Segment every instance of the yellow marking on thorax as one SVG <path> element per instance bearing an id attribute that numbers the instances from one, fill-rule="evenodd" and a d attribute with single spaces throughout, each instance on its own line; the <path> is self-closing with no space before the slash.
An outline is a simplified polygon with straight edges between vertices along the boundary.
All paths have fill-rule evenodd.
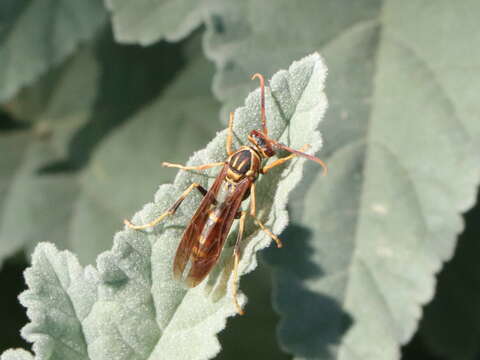
<path id="1" fill-rule="evenodd" d="M 239 161 L 239 157 L 238 156 L 234 159 L 234 161 L 232 164 L 231 163 L 232 167 L 237 168 L 237 162 Z"/>
<path id="2" fill-rule="evenodd" d="M 235 168 L 238 169 L 242 169 L 242 167 L 251 159 L 244 159 L 237 167 L 236 164 L 237 160 L 238 162 L 238 158 L 235 163 Z"/>

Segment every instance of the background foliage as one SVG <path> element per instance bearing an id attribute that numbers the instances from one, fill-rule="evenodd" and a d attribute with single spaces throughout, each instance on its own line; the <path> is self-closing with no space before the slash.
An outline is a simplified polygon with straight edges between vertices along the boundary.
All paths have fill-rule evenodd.
<path id="1" fill-rule="evenodd" d="M 480 63 L 477 0 L 449 1 L 328 0 L 297 2 L 286 0 L 246 1 L 222 0 L 188 1 L 131 1 L 123 0 L 89 1 L 7 0 L 0 3 L 0 215 L 1 313 L 5 334 L 0 341 L 0 350 L 18 346 L 29 348 L 20 338 L 19 329 L 28 321 L 15 296 L 25 287 L 22 273 L 37 242 L 48 241 L 77 254 L 82 265 L 92 264 L 99 253 L 112 247 L 113 234 L 121 228 L 121 221 L 151 199 L 159 184 L 171 182 L 176 172 L 159 167 L 160 161 L 184 162 L 192 152 L 205 146 L 225 124 L 227 112 L 240 105 L 255 83 L 248 81 L 251 74 L 259 71 L 267 76 L 314 51 L 320 51 L 330 71 L 325 89 L 331 105 L 320 128 L 325 143 L 320 156 L 330 165 L 330 176 L 321 179 L 315 166 L 307 166 L 303 182 L 290 201 L 292 223 L 282 235 L 286 245 L 281 251 L 266 249 L 262 268 L 247 276 L 241 286 L 250 298 L 246 317 L 231 319 L 219 337 L 224 349 L 217 358 L 316 359 L 476 359 L 480 351 L 479 271 L 477 258 L 479 209 L 474 207 L 462 220 L 462 214 L 474 205 L 479 176 L 480 161 L 479 76 L 475 76 Z M 273 336 L 278 322 L 278 343 Z M 273 311 L 270 298 L 273 286 Z"/>

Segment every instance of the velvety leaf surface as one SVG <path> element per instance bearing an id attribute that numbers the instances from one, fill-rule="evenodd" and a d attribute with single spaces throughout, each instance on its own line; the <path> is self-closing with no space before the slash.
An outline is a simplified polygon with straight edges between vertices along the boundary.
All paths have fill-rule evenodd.
<path id="1" fill-rule="evenodd" d="M 230 236 L 219 262 L 208 279 L 195 289 L 188 289 L 172 279 L 172 259 L 183 229 L 198 205 L 201 196 L 197 194 L 187 198 L 175 216 L 155 228 L 142 231 L 127 229 L 116 234 L 112 250 L 102 253 L 97 259 L 97 271 L 90 267 L 83 271 L 75 257 L 68 252 L 58 252 L 51 244 L 39 244 L 33 258 L 33 266 L 26 272 L 30 289 L 21 296 L 22 302 L 28 306 L 31 322 L 23 332 L 29 340 L 35 340 L 35 351 L 46 359 L 54 359 L 58 356 L 95 359 L 207 359 L 213 357 L 220 349 L 216 334 L 225 326 L 226 318 L 236 313 L 231 298 L 232 241 L 236 238 L 235 230 Z M 307 143 L 312 144 L 312 151 L 317 151 L 321 145 L 320 135 L 316 130 L 326 108 L 326 98 L 323 92 L 326 69 L 318 54 L 312 54 L 275 75 L 271 80 L 267 100 L 269 136 L 295 148 Z M 286 209 L 288 194 L 300 180 L 305 159 L 298 159 L 258 180 L 257 215 L 278 234 L 285 226 L 288 220 Z M 202 173 L 179 172 L 173 184 L 161 185 L 155 196 L 155 203 L 148 204 L 132 218 L 134 223 L 144 223 L 166 210 L 190 183 L 197 182 L 206 187 L 212 182 L 217 169 Z M 245 105 L 235 111 L 236 121 L 234 126 L 235 146 L 246 143 L 247 134 L 253 129 L 260 128 L 260 98 L 258 90 L 248 96 Z M 256 267 L 256 251 L 268 245 L 272 240 L 249 222 L 245 232 L 240 269 L 242 274 Z M 193 164 L 221 161 L 226 157 L 226 129 L 218 134 L 204 149 L 194 154 L 188 163 Z M 201 79 L 207 73 L 202 61 L 190 65 L 172 89 L 173 95 L 181 95 L 187 83 L 187 91 L 192 97 L 191 76 Z M 197 104 L 193 101 L 184 107 L 195 112 Z M 77 296 L 83 287 L 83 299 Z M 246 296 L 240 295 L 243 304 Z"/>
<path id="2" fill-rule="evenodd" d="M 179 0 L 175 1 L 163 0 L 138 0 L 134 2 L 127 0 L 105 0 L 106 5 L 111 12 L 113 27 L 116 40 L 120 42 L 129 43 L 138 43 L 144 45 L 149 45 L 162 39 L 166 39 L 170 41 L 177 41 L 185 37 L 193 30 L 201 24 L 203 20 L 203 16 L 206 0 Z"/>
<path id="3" fill-rule="evenodd" d="M 326 141 L 325 151 L 320 154 L 332 170 L 326 179 L 309 170 L 294 210 L 297 225 L 287 233 L 296 256 L 272 255 L 269 260 L 280 267 L 277 278 L 276 305 L 283 317 L 279 334 L 284 347 L 301 359 L 394 359 L 399 357 L 399 347 L 410 339 L 421 315 L 421 306 L 431 299 L 435 284 L 435 274 L 452 254 L 456 237 L 463 227 L 460 213 L 472 206 L 479 175 L 478 149 L 472 146 L 478 142 L 480 103 L 476 100 L 480 82 L 472 73 L 479 61 L 478 52 L 469 45 L 480 38 L 475 13 L 479 3 L 473 1 L 454 3 L 448 1 L 404 2 L 370 0 L 353 2 L 334 0 L 299 4 L 288 1 L 266 1 L 253 5 L 253 1 L 237 2 L 221 2 L 217 12 L 210 17 L 205 42 L 208 55 L 216 62 L 218 70 L 214 85 L 215 93 L 229 109 L 251 85 L 245 80 L 251 69 L 268 74 L 303 51 L 318 49 L 324 54 L 331 73 L 327 86 L 332 107 L 322 128 Z"/>
<path id="4" fill-rule="evenodd" d="M 18 349 L 14 350 L 8 350 L 3 353 L 0 358 L 2 360 L 33 360 L 34 358 L 30 353 L 24 350 Z"/>
<path id="5" fill-rule="evenodd" d="M 40 75 L 54 65 L 59 63 L 76 48 L 79 42 L 91 38 L 105 21 L 105 12 L 102 2 L 98 0 L 85 0 L 81 1 L 69 0 L 3 0 L 0 9 L 0 64 L 0 102 L 5 102 L 22 87 L 31 83 Z"/>
<path id="6" fill-rule="evenodd" d="M 21 294 L 20 301 L 28 310 L 27 314 L 31 322 L 22 329 L 22 336 L 28 341 L 33 343 L 33 349 L 38 359 L 90 359 L 82 323 L 88 315 L 97 298 L 95 279 L 96 273 L 93 268 L 82 269 L 76 257 L 67 251 L 59 252 L 52 244 L 42 243 L 37 247 L 32 256 L 32 266 L 25 271 L 25 278 L 29 289 Z"/>

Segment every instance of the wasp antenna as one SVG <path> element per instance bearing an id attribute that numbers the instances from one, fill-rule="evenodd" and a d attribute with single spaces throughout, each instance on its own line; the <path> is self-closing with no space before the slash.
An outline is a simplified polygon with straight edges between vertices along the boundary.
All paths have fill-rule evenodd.
<path id="1" fill-rule="evenodd" d="M 317 163 L 322 166 L 323 170 L 323 174 L 324 176 L 328 174 L 328 168 L 326 164 L 320 159 L 314 156 L 304 153 L 304 152 L 293 149 L 283 144 L 277 142 L 271 139 L 269 140 L 276 145 L 276 147 L 283 149 L 293 154 L 304 157 Z"/>
<path id="2" fill-rule="evenodd" d="M 264 78 L 261 74 L 257 73 L 253 75 L 251 79 L 253 80 L 256 78 L 258 78 L 260 82 L 261 98 L 261 116 L 263 131 L 264 134 L 267 135 L 266 117 L 265 112 L 265 90 L 264 92 L 265 87 L 265 83 Z"/>

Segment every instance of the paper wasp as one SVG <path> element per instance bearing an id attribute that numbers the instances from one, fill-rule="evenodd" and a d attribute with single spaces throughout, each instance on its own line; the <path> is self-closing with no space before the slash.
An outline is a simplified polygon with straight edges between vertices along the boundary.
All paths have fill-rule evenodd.
<path id="1" fill-rule="evenodd" d="M 260 174 L 266 174 L 272 169 L 290 160 L 296 156 L 301 156 L 319 163 L 326 173 L 327 167 L 321 160 L 304 152 L 307 146 L 298 151 L 280 143 L 268 137 L 265 109 L 265 87 L 263 75 L 255 74 L 252 79 L 258 78 L 260 82 L 262 131 L 254 130 L 250 132 L 248 139 L 251 144 L 247 146 L 242 146 L 236 151 L 232 150 L 234 114 L 230 113 L 226 144 L 227 157 L 226 161 L 195 166 L 186 166 L 164 162 L 163 166 L 188 170 L 203 170 L 219 166 L 223 167 L 208 191 L 197 183 L 192 183 L 169 209 L 153 221 L 143 225 L 134 225 L 128 220 L 124 221 L 127 226 L 133 229 L 143 229 L 155 226 L 168 216 L 173 215 L 190 192 L 197 189 L 204 197 L 184 232 L 176 253 L 173 265 L 173 273 L 175 278 L 183 281 L 190 287 L 195 287 L 207 276 L 219 259 L 220 255 L 234 219 L 239 219 L 239 229 L 234 249 L 233 288 L 233 299 L 236 310 L 240 314 L 244 313 L 237 300 L 238 282 L 238 268 L 240 257 L 240 244 L 242 240 L 246 217 L 249 214 L 257 225 L 275 241 L 278 247 L 282 246 L 280 239 L 267 228 L 256 216 L 256 202 L 255 183 Z M 279 149 L 286 150 L 290 155 L 277 159 L 269 164 L 261 165 L 264 161 L 274 156 Z M 241 203 L 250 197 L 249 212 L 241 210 Z"/>

